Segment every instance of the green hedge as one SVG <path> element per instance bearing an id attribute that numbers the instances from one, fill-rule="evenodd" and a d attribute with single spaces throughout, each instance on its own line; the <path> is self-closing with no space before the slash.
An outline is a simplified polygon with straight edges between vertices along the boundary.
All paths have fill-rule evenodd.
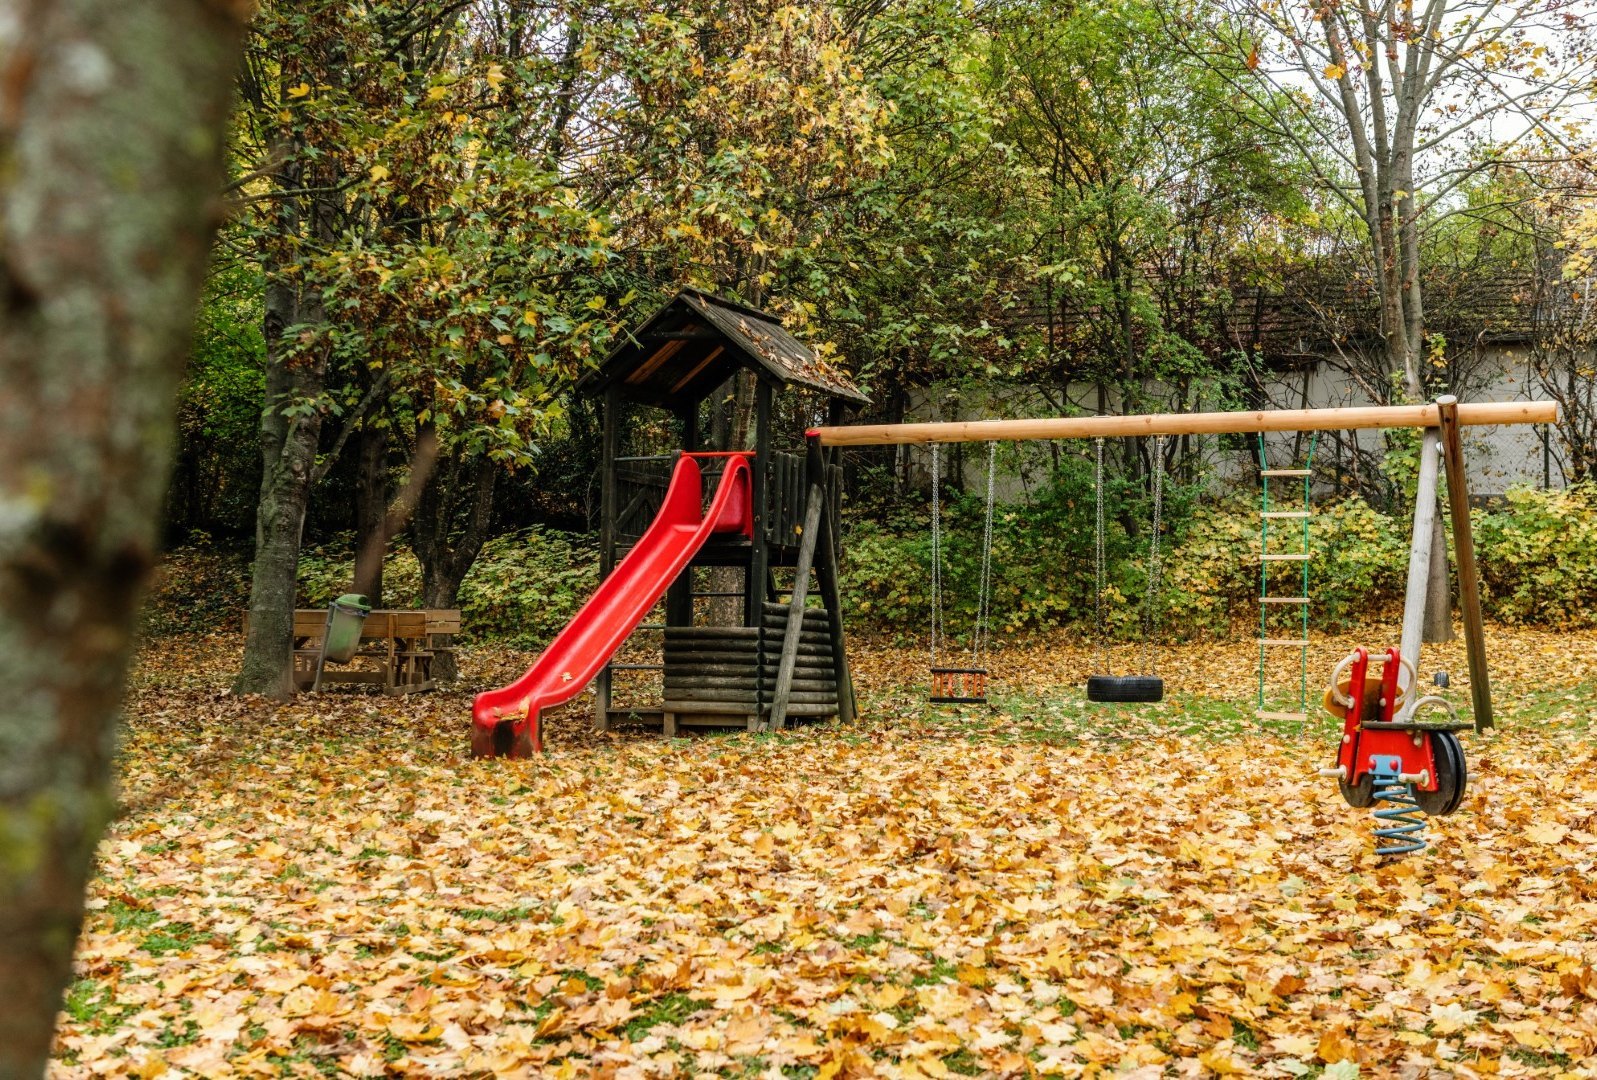
<path id="1" fill-rule="evenodd" d="M 1571 627 L 1597 626 L 1597 486 L 1557 492 L 1513 491 L 1502 505 L 1472 513 L 1487 614 L 1502 622 Z M 994 616 L 1001 631 L 1091 626 L 1093 618 L 1093 504 L 1079 489 L 1044 491 L 1027 505 L 1000 508 L 994 530 Z M 464 584 L 460 598 L 467 635 L 532 648 L 544 645 L 590 596 L 597 582 L 597 545 L 591 537 L 535 528 L 490 540 Z M 1259 520 L 1255 502 L 1238 499 L 1186 508 L 1168 540 L 1161 622 L 1168 637 L 1228 633 L 1237 619 L 1257 617 Z M 1351 500 L 1317 507 L 1310 526 L 1312 626 L 1323 631 L 1359 624 L 1400 604 L 1405 580 L 1410 522 Z M 925 514 L 903 512 L 876 522 L 856 512 L 847 521 L 844 603 L 853 625 L 918 641 L 929 626 L 930 539 Z M 144 621 L 152 633 L 235 626 L 248 597 L 247 563 L 238 556 L 192 548 L 169 556 Z M 955 637 L 967 632 L 974 612 L 982 508 L 975 499 L 955 500 L 947 511 L 947 624 Z M 1132 537 L 1114 520 L 1107 528 L 1110 628 L 1124 638 L 1138 633 L 1144 596 L 1146 536 Z M 348 588 L 353 562 L 346 542 L 308 550 L 301 561 L 301 603 L 318 607 Z M 387 604 L 416 607 L 421 591 L 421 570 L 411 552 L 399 548 L 386 563 Z M 1276 596 L 1295 593 L 1296 564 L 1279 564 Z M 1296 549 L 1295 522 L 1286 521 L 1276 550 Z M 1146 521 L 1141 507 L 1128 503 L 1127 521 Z"/>
<path id="2" fill-rule="evenodd" d="M 1503 622 L 1585 627 L 1597 625 L 1597 489 L 1589 486 L 1561 492 L 1513 491 L 1502 506 L 1472 512 L 1487 614 Z M 1013 630 L 1092 624 L 1093 616 L 1092 522 L 1087 501 L 1055 498 L 999 512 L 995 522 L 993 607 L 997 627 Z M 1227 632 L 1238 617 L 1256 618 L 1260 545 L 1258 505 L 1249 498 L 1196 505 L 1168 537 L 1160 622 L 1173 638 Z M 1411 521 L 1378 512 L 1358 499 L 1318 506 L 1309 525 L 1311 626 L 1325 630 L 1359 624 L 1400 604 L 1405 583 Z M 854 619 L 884 631 L 916 635 L 929 623 L 930 540 L 924 522 L 883 524 L 856 522 L 849 531 L 844 600 Z M 949 628 L 955 635 L 967 631 L 974 612 L 979 563 L 980 508 L 963 499 L 950 512 L 947 565 Z M 1109 627 L 1118 635 L 1131 636 L 1139 629 L 1146 577 L 1146 536 L 1130 538 L 1117 522 L 1107 527 Z M 1272 595 L 1296 595 L 1299 567 L 1285 562 L 1272 568 Z M 1298 523 L 1287 520 L 1272 535 L 1271 551 L 1300 550 Z"/>

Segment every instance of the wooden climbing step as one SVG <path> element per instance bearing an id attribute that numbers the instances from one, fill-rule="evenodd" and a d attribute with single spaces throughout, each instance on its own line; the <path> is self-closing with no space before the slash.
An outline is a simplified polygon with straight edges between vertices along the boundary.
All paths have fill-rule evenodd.
<path id="1" fill-rule="evenodd" d="M 1283 639 L 1262 638 L 1257 639 L 1259 644 L 1265 646 L 1279 646 L 1306 647 L 1309 643 L 1308 639 Z"/>
<path id="2" fill-rule="evenodd" d="M 1260 516 L 1265 519 L 1305 519 L 1311 516 L 1310 512 L 1306 511 L 1263 511 Z"/>
<path id="3" fill-rule="evenodd" d="M 1259 710 L 1255 714 L 1258 719 L 1288 721 L 1302 721 L 1307 719 L 1305 712 L 1290 712 Z"/>
<path id="4" fill-rule="evenodd" d="M 1260 472 L 1261 477 L 1307 477 L 1312 475 L 1312 470 L 1306 469 L 1267 469 Z"/>
<path id="5" fill-rule="evenodd" d="M 1308 553 L 1286 553 L 1282 554 L 1266 553 L 1261 556 L 1262 560 L 1268 562 L 1302 562 L 1309 561 L 1312 556 Z"/>
<path id="6" fill-rule="evenodd" d="M 1309 598 L 1305 597 L 1263 597 L 1261 602 L 1272 604 L 1298 604 L 1305 605 L 1309 603 Z"/>

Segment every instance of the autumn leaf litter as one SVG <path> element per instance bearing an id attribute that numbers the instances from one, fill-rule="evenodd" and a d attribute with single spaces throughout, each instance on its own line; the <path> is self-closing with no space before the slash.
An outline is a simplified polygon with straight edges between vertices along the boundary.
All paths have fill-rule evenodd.
<path id="1" fill-rule="evenodd" d="M 1092 709 L 1073 686 L 1091 664 L 1084 644 L 1032 643 L 998 651 L 994 709 L 933 713 L 918 701 L 924 657 L 886 644 L 856 649 L 868 720 L 854 727 L 668 741 L 646 734 L 593 735 L 574 709 L 551 724 L 549 757 L 529 763 L 463 761 L 466 695 L 319 695 L 282 708 L 221 693 L 237 642 L 199 638 L 147 647 L 135 681 L 122 766 L 125 813 L 103 845 L 54 1075 L 948 1076 L 953 1075 L 1589 1075 L 1597 1065 L 1597 780 L 1593 766 L 1591 636 L 1493 632 L 1502 729 L 1467 741 L 1473 783 L 1459 815 L 1431 824 L 1429 852 L 1388 865 L 1370 855 L 1370 821 L 1311 773 L 1330 756 L 1331 728 L 1315 720 L 1298 733 L 1212 719 L 1246 712 L 1253 658 L 1235 643 L 1185 646 L 1163 654 L 1171 700 L 1141 711 Z M 466 685 L 486 685 L 527 657 L 488 649 L 466 655 Z M 1350 639 L 1319 645 L 1310 670 L 1324 670 Z M 1441 657 L 1462 674 L 1456 644 Z M 1229 696 L 1231 713 L 1201 705 Z"/>

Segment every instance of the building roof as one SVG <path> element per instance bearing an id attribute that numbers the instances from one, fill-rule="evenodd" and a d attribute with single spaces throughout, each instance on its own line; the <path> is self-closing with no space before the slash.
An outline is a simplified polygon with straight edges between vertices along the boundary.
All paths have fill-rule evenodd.
<path id="1" fill-rule="evenodd" d="M 667 408 L 701 400 L 739 369 L 748 368 L 783 387 L 800 386 L 857 404 L 868 404 L 869 400 L 843 371 L 823 360 L 787 332 L 774 315 L 696 289 L 684 288 L 649 319 L 622 336 L 621 344 L 576 384 L 579 392 L 596 392 L 618 383 L 624 397 Z"/>

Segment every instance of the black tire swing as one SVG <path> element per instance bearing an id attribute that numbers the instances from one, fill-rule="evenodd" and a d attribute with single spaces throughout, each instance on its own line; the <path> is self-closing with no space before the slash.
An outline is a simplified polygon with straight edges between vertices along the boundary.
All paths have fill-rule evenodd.
<path id="1" fill-rule="evenodd" d="M 945 666 L 939 663 L 939 645 L 946 641 L 946 618 L 943 608 L 943 571 L 944 551 L 940 509 L 941 487 L 940 444 L 931 444 L 932 501 L 931 510 L 931 692 L 928 700 L 932 704 L 983 704 L 987 703 L 988 671 L 984 663 L 990 638 L 991 606 L 991 578 L 995 493 L 996 441 L 988 444 L 985 508 L 977 611 L 973 629 L 968 667 Z"/>
<path id="2" fill-rule="evenodd" d="M 1160 540 L 1162 517 L 1164 435 L 1155 437 L 1153 452 L 1153 505 L 1146 592 L 1142 623 L 1142 666 L 1151 673 L 1144 675 L 1115 675 L 1107 673 L 1110 669 L 1105 620 L 1105 600 L 1107 589 L 1107 573 L 1105 547 L 1104 438 L 1095 439 L 1095 486 L 1096 504 L 1095 527 L 1095 626 L 1099 649 L 1099 668 L 1106 673 L 1090 675 L 1085 686 L 1088 701 L 1103 703 L 1152 703 L 1164 700 L 1164 682 L 1157 674 L 1157 648 L 1153 643 L 1158 623 L 1157 594 L 1161 583 Z"/>

